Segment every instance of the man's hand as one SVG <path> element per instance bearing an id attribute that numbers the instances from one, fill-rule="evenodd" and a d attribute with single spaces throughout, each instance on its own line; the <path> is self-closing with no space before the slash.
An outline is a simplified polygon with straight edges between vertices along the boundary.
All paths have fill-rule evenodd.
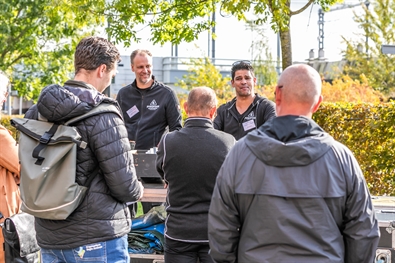
<path id="1" fill-rule="evenodd" d="M 140 186 L 140 190 L 141 192 L 140 196 L 138 200 L 141 200 L 143 198 L 144 192 L 144 187 L 142 183 L 140 182 L 142 181 L 138 181 L 138 185 Z"/>

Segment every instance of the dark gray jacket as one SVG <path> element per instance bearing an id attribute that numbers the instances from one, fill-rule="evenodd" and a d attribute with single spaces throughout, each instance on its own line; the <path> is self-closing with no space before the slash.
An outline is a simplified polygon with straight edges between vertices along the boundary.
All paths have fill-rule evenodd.
<path id="1" fill-rule="evenodd" d="M 35 223 L 39 247 L 50 249 L 69 249 L 92 243 L 106 241 L 123 236 L 129 232 L 131 223 L 129 209 L 125 203 L 136 201 L 140 195 L 140 190 L 138 186 L 127 132 L 121 117 L 115 113 L 101 113 L 78 122 L 75 125 L 82 138 L 89 145 L 84 149 L 78 149 L 77 156 L 77 166 L 76 181 L 80 184 L 84 184 L 88 177 L 94 176 L 87 194 L 82 203 L 66 220 L 49 220 L 36 218 Z M 91 86 L 82 82 L 68 81 L 64 87 L 57 85 L 51 85 L 43 89 L 37 103 L 27 112 L 25 117 L 37 119 L 38 112 L 49 121 L 61 123 L 86 112 L 101 103 L 112 103 L 117 105 L 116 101 L 107 98 Z"/>
<path id="2" fill-rule="evenodd" d="M 293 262 L 335 263 L 346 262 L 373 262 L 379 238 L 379 230 L 368 189 L 362 173 L 356 160 L 348 148 L 336 141 L 319 127 L 313 120 L 295 116 L 276 117 L 250 133 L 235 145 L 221 167 L 213 194 L 209 215 L 209 237 L 211 249 L 210 255 L 216 262 Z"/>
<path id="3" fill-rule="evenodd" d="M 172 132 L 165 134 L 159 145 L 157 156 L 157 170 L 168 184 L 167 205 L 166 236 L 172 239 L 185 242 L 208 242 L 207 231 L 207 225 L 208 211 L 214 186 L 218 172 L 226 156 L 236 140 L 231 135 L 214 129 L 211 121 L 206 118 L 188 118 L 185 122 L 184 126 L 181 130 Z"/>

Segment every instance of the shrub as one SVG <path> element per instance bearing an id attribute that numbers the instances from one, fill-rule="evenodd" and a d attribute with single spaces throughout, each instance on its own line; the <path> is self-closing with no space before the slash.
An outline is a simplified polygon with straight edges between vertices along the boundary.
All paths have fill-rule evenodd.
<path id="1" fill-rule="evenodd" d="M 327 132 L 350 149 L 354 154 L 360 165 L 370 190 L 373 195 L 395 195 L 395 164 L 394 160 L 395 154 L 395 102 L 374 104 L 368 103 L 323 103 L 318 111 L 313 115 L 313 119 Z"/>
<path id="2" fill-rule="evenodd" d="M 343 76 L 342 78 L 333 80 L 332 84 L 327 82 L 323 82 L 322 90 L 322 94 L 325 102 L 354 102 L 358 103 L 362 102 L 373 103 L 378 103 L 386 98 L 379 92 L 374 90 L 369 84 L 367 79 L 363 78 L 361 83 L 360 81 L 351 79 L 349 76 Z"/>

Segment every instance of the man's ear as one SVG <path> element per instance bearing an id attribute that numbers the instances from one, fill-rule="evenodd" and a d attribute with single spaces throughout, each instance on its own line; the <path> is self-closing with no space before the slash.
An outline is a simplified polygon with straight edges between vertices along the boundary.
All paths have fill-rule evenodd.
<path id="1" fill-rule="evenodd" d="M 312 113 L 315 113 L 318 109 L 323 99 L 323 97 L 324 96 L 320 95 L 317 103 L 313 106 Z"/>
<path id="2" fill-rule="evenodd" d="M 188 103 L 186 102 L 184 102 L 183 106 L 186 113 L 188 114 Z"/>
<path id="3" fill-rule="evenodd" d="M 281 103 L 281 96 L 282 90 L 283 89 L 279 88 L 279 86 L 276 86 L 274 94 L 275 95 L 274 99 L 277 106 L 277 104 L 280 105 Z"/>
<path id="4" fill-rule="evenodd" d="M 217 107 L 213 107 L 212 110 L 211 108 L 209 113 L 210 119 L 214 119 L 215 118 L 216 110 L 217 112 Z"/>
<path id="5" fill-rule="evenodd" d="M 135 72 L 134 66 L 135 65 L 131 64 L 131 68 L 132 72 Z"/>
<path id="6" fill-rule="evenodd" d="M 100 77 L 103 77 L 104 74 L 107 70 L 107 66 L 105 64 L 101 64 L 98 68 L 98 73 Z"/>

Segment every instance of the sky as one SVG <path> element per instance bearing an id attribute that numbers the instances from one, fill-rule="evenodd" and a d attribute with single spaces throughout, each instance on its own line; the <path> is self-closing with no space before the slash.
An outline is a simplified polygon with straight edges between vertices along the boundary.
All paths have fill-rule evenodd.
<path id="1" fill-rule="evenodd" d="M 345 49 L 345 44 L 343 43 L 342 36 L 348 39 L 356 37 L 363 32 L 353 20 L 354 15 L 353 12 L 361 13 L 363 8 L 359 5 L 360 1 L 350 0 L 345 0 L 342 4 L 338 4 L 330 8 L 335 9 L 341 7 L 358 5 L 355 7 L 326 12 L 324 15 L 324 47 L 325 57 L 327 61 L 337 61 L 342 59 L 341 51 Z M 247 29 L 244 22 L 238 21 L 233 17 L 223 17 L 217 11 L 216 18 L 217 23 L 216 30 L 217 37 L 215 47 L 216 58 L 221 59 L 245 59 L 252 60 L 257 55 L 251 48 L 253 41 L 257 41 L 257 33 Z M 319 40 L 318 13 L 320 7 L 317 5 L 312 5 L 302 13 L 291 17 L 291 30 L 293 61 L 298 62 L 307 61 L 310 50 L 314 49 L 315 57 L 318 57 Z M 118 46 L 122 55 L 129 55 L 134 49 L 141 48 L 148 49 L 157 57 L 166 57 L 171 56 L 171 44 L 168 43 L 162 46 L 158 45 L 154 45 L 146 40 L 151 36 L 148 28 L 141 31 L 138 36 L 142 38 L 141 43 L 132 43 L 130 48 L 125 48 L 122 46 Z M 197 40 L 191 43 L 181 43 L 178 47 L 178 57 L 192 57 L 211 56 L 209 45 L 208 33 L 201 33 Z M 268 40 L 268 44 L 272 54 L 273 59 L 277 59 L 278 49 L 277 35 L 269 27 L 266 31 Z M 308 0 L 292 0 L 291 5 L 293 11 L 302 7 Z"/>

